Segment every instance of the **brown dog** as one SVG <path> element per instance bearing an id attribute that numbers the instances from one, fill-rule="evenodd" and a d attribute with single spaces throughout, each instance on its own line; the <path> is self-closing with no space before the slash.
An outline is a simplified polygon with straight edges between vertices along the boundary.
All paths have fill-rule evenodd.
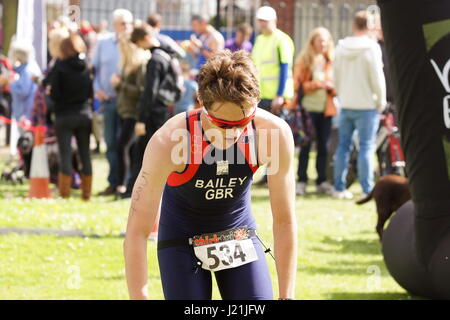
<path id="1" fill-rule="evenodd" d="M 391 174 L 383 176 L 379 179 L 372 191 L 367 197 L 356 202 L 357 204 L 361 205 L 371 200 L 372 198 L 375 199 L 378 216 L 376 230 L 381 240 L 385 223 L 390 218 L 394 211 L 396 211 L 406 202 L 411 199 L 410 191 L 407 179 L 401 176 Z"/>

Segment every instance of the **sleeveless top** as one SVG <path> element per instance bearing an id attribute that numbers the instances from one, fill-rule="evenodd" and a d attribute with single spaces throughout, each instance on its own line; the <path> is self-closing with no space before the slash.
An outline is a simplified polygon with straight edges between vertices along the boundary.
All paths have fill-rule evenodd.
<path id="1" fill-rule="evenodd" d="M 200 70 L 203 65 L 207 62 L 207 59 L 205 55 L 201 52 L 200 52 L 198 56 L 197 66 L 195 67 Z M 211 36 L 209 33 L 202 41 L 201 39 L 202 44 L 202 48 L 207 50 L 209 51 L 210 49 L 207 44 L 207 43 Z"/>
<path id="2" fill-rule="evenodd" d="M 159 241 L 170 240 L 213 232 L 217 232 L 245 225 L 252 229 L 256 229 L 256 224 L 251 211 L 251 199 L 250 190 L 254 172 L 258 169 L 257 153 L 254 122 L 248 125 L 235 143 L 226 149 L 217 148 L 208 141 L 204 134 L 200 120 L 201 110 L 197 109 L 186 112 L 186 126 L 189 133 L 189 162 L 182 172 L 172 172 L 168 177 L 163 194 L 161 206 L 161 214 L 159 228 Z"/>

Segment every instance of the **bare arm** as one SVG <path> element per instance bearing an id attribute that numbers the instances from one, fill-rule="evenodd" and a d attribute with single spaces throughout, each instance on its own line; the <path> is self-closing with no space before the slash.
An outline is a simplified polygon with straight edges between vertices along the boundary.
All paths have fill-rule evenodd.
<path id="1" fill-rule="evenodd" d="M 223 37 L 219 34 L 215 33 L 213 33 L 208 42 L 209 51 L 203 48 L 201 48 L 201 50 L 205 57 L 208 59 L 217 53 L 217 51 L 222 50 L 224 47 L 224 41 Z"/>
<path id="2" fill-rule="evenodd" d="M 270 144 L 279 143 L 279 152 L 273 155 L 268 167 L 269 171 L 268 180 L 273 221 L 274 249 L 279 286 L 279 297 L 293 299 L 295 294 L 295 288 L 297 265 L 297 226 L 295 212 L 295 178 L 293 170 L 294 150 L 294 144 L 292 134 L 287 124 L 283 123 L 279 129 L 279 137 L 272 135 Z"/>
<path id="3" fill-rule="evenodd" d="M 147 280 L 147 239 L 157 219 L 159 212 L 161 197 L 165 184 L 167 178 L 170 172 L 176 169 L 171 160 L 170 155 L 171 144 L 167 144 L 168 139 L 167 134 L 162 133 L 160 129 L 151 139 L 147 146 L 144 157 L 141 171 L 133 189 L 132 199 L 124 244 L 124 249 L 126 276 L 130 299 L 148 299 Z"/>

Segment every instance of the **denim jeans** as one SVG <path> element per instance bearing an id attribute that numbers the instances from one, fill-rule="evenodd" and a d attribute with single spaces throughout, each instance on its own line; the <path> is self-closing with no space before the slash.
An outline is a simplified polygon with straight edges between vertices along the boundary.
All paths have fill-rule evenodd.
<path id="1" fill-rule="evenodd" d="M 319 185 L 327 180 L 327 143 L 330 136 L 332 119 L 331 117 L 324 117 L 324 113 L 310 112 L 311 119 L 315 130 L 316 136 L 317 149 L 316 168 L 318 176 L 316 182 L 317 185 Z M 311 143 L 309 143 L 301 147 L 299 156 L 298 177 L 298 181 L 306 183 L 308 179 L 307 172 Z"/>
<path id="2" fill-rule="evenodd" d="M 339 121 L 339 139 L 335 159 L 334 174 L 335 188 L 338 192 L 345 190 L 349 158 L 352 147 L 352 139 L 354 131 L 357 130 L 360 148 L 357 161 L 358 165 L 358 176 L 363 192 L 367 194 L 372 191 L 374 183 L 374 158 L 376 133 L 379 125 L 379 114 L 377 110 L 356 110 L 342 109 Z"/>
<path id="3" fill-rule="evenodd" d="M 109 171 L 108 178 L 109 186 L 113 187 L 117 187 L 119 185 L 118 168 L 118 150 L 117 145 L 118 137 L 120 130 L 120 118 L 117 112 L 117 102 L 116 98 L 111 100 L 102 102 L 102 106 L 104 118 L 104 137 L 107 148 L 106 154 L 107 160 L 109 164 Z"/>

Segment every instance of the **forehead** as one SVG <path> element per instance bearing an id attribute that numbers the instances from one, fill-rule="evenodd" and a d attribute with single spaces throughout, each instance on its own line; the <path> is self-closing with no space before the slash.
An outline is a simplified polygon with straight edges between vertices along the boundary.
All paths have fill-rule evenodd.
<path id="1" fill-rule="evenodd" d="M 328 40 L 329 37 L 328 37 L 327 33 L 326 33 L 322 31 L 318 32 L 314 37 L 314 40 Z"/>
<path id="2" fill-rule="evenodd" d="M 243 116 L 248 116 L 254 109 L 249 106 L 241 106 L 232 102 L 214 102 L 207 110 L 209 114 L 217 118 L 229 121 L 237 121 L 242 120 Z"/>

